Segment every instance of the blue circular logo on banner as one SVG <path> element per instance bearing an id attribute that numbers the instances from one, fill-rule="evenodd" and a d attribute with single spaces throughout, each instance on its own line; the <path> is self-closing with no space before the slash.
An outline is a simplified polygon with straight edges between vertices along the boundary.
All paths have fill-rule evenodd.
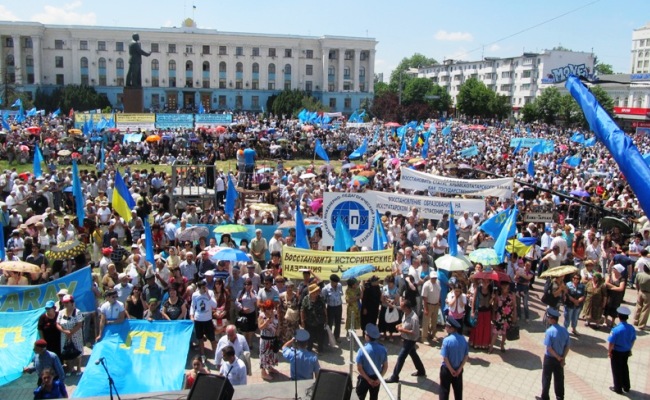
<path id="1" fill-rule="evenodd" d="M 348 226 L 349 232 L 353 239 L 365 233 L 369 229 L 370 223 L 369 219 L 370 213 L 368 209 L 358 202 L 350 201 L 345 201 L 337 205 L 332 212 L 330 221 L 335 231 L 338 218 L 343 218 L 344 223 Z"/>

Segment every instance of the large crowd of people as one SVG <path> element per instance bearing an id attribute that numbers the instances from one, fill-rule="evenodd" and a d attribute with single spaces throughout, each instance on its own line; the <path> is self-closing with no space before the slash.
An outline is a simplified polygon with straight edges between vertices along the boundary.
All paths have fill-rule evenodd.
<path id="1" fill-rule="evenodd" d="M 575 131 L 548 125 L 513 125 L 502 121 L 433 120 L 407 131 L 406 142 L 426 129 L 432 132 L 425 155 L 420 142 L 400 156 L 401 143 L 392 129 L 377 121 L 349 128 L 343 121 L 328 129 L 270 116 L 235 114 L 232 125 L 220 131 L 170 129 L 145 133 L 139 143 L 122 143 L 119 129 L 94 132 L 88 136 L 71 134 L 72 120 L 67 117 L 34 117 L 2 136 L 2 156 L 10 165 L 0 176 L 2 222 L 6 240 L 6 260 L 24 260 L 39 266 L 40 273 L 3 272 L 2 285 L 33 285 L 50 281 L 90 264 L 93 268 L 93 287 L 98 307 L 95 313 L 82 313 L 75 308 L 73 295 L 61 292 L 57 303 L 48 304 L 39 327 L 43 341 L 36 342 L 64 361 L 68 374 L 82 372 L 78 354 L 68 351 L 101 340 L 103 326 L 129 319 L 168 320 L 191 319 L 196 327 L 193 342 L 198 353 L 187 376 L 190 383 L 204 369 L 209 356 L 221 372 L 225 363 L 233 384 L 245 384 L 242 362 L 249 376 L 255 368 L 266 381 L 277 379 L 278 353 L 291 360 L 296 354 L 285 349 L 297 338 L 301 362 L 317 373 L 316 354 L 329 351 L 341 341 L 341 328 L 362 330 L 377 359 L 377 368 L 384 374 L 389 367 L 374 342 L 393 342 L 395 333 L 402 338 L 402 348 L 388 382 L 397 381 L 407 355 L 415 364 L 414 376 L 425 376 L 432 366 L 424 366 L 417 355 L 416 342 L 442 345 L 444 362 L 439 376 L 445 393 L 462 391 L 462 371 L 468 349 L 505 352 L 511 327 L 525 327 L 533 315 L 529 308 L 529 290 L 542 271 L 562 265 L 575 265 L 579 272 L 549 280 L 544 289 L 549 326 L 555 327 L 563 309 L 563 326 L 579 337 L 578 320 L 602 330 L 614 327 L 626 289 L 639 292 L 633 322 L 637 329 L 646 329 L 650 288 L 650 223 L 611 156 L 599 143 L 590 148 L 570 140 Z M 276 224 L 293 219 L 298 206 L 306 218 L 321 219 L 323 192 L 353 192 L 367 189 L 408 193 L 399 187 L 400 168 L 414 168 L 436 175 L 475 178 L 507 176 L 516 178 L 513 198 L 485 198 L 485 211 L 456 219 L 424 220 L 415 208 L 405 215 L 384 214 L 381 219 L 395 254 L 391 276 L 360 281 L 331 276 L 325 282 L 306 270 L 302 282 L 293 282 L 282 275 L 281 255 L 285 246 L 295 246 L 295 229 L 284 235 L 279 229 L 268 242 L 261 235 L 236 242 L 226 233 L 218 239 L 183 240 L 183 232 L 195 224 Z M 511 255 L 500 265 L 473 264 L 469 270 L 451 274 L 438 270 L 435 261 L 449 251 L 449 225 L 457 225 L 459 254 L 494 245 L 494 239 L 480 229 L 480 223 L 511 206 L 519 207 L 518 236 L 538 239 L 523 256 Z M 138 164 L 207 165 L 233 160 L 231 170 L 214 167 L 214 177 L 186 174 L 182 185 L 212 187 L 215 191 L 214 206 L 204 209 L 194 205 L 169 207 L 173 189 L 170 172 L 143 168 Z M 267 183 L 279 189 L 275 210 L 262 212 L 243 202 L 232 218 L 223 209 L 229 172 L 239 182 Z M 555 142 L 555 151 L 535 156 L 535 178 L 526 174 L 527 151 L 514 152 L 510 142 L 515 137 L 544 138 Z M 118 167 L 137 204 L 128 223 L 110 206 Z M 76 224 L 70 158 L 80 162 L 82 188 L 86 201 L 83 228 Z M 87 245 L 87 251 L 69 259 L 47 260 L 45 252 L 76 238 Z M 312 161 L 316 138 L 320 140 L 332 159 L 340 159 L 346 168 L 317 167 Z M 11 169 L 14 163 L 30 163 L 38 144 L 46 165 L 41 177 Z M 369 392 L 376 399 L 377 377 L 364 361 L 359 370 L 361 399 Z M 239 248 L 252 256 L 249 262 L 214 261 L 211 257 L 219 247 Z M 151 218 L 156 265 L 146 262 L 143 219 Z M 48 366 L 39 370 L 50 391 L 53 376 L 63 383 L 65 371 Z M 543 223 L 526 223 L 526 212 L 553 212 L 553 219 Z M 355 164 L 347 156 L 367 139 L 367 154 Z M 312 249 L 326 250 L 319 228 L 308 238 Z M 650 150 L 650 139 L 644 136 L 632 137 L 642 154 Z M 603 215 L 618 215 L 621 224 L 609 227 L 599 223 Z M 283 160 L 307 157 L 302 167 L 284 169 Z M 472 145 L 479 146 L 479 155 L 463 158 L 459 151 Z M 359 170 L 370 171 L 368 184 L 352 179 Z M 577 154 L 583 159 L 576 168 L 563 161 Z M 249 169 L 245 152 L 255 157 L 255 168 Z M 616 391 L 629 390 L 629 381 L 616 385 Z M 440 133 L 446 124 L 453 128 L 449 137 Z M 259 367 L 251 367 L 251 352 L 259 361 Z M 437 281 L 442 272 L 447 274 L 444 285 Z M 446 338 L 437 328 L 445 324 Z"/>

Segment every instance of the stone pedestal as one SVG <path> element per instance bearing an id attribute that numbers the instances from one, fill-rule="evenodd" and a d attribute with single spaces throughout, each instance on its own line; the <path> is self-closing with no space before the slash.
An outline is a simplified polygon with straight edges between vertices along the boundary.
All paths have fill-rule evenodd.
<path id="1" fill-rule="evenodd" d="M 144 113 L 144 108 L 143 89 L 134 87 L 124 87 L 123 96 L 124 113 Z"/>

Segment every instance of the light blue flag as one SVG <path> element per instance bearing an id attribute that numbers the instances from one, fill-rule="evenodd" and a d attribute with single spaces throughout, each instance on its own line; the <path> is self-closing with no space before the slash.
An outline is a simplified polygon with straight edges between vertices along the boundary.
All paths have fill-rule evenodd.
<path id="1" fill-rule="evenodd" d="M 586 147 L 591 147 L 595 146 L 596 142 L 596 137 L 594 136 L 584 141 L 583 146 Z"/>
<path id="2" fill-rule="evenodd" d="M 449 227 L 448 238 L 449 254 L 452 256 L 458 256 L 458 240 L 456 230 L 455 220 L 454 213 L 453 204 L 454 203 L 450 202 L 450 211 L 449 215 L 450 215 Z"/>
<path id="3" fill-rule="evenodd" d="M 354 159 L 363 157 L 367 151 L 367 138 L 364 138 L 364 140 L 362 144 L 355 150 L 349 156 L 350 159 Z"/>
<path id="4" fill-rule="evenodd" d="M 2 335 L 0 338 L 0 369 L 0 386 L 5 385 L 19 378 L 23 375 L 23 368 L 31 363 L 34 353 L 33 349 L 35 341 L 39 338 L 38 327 L 38 323 L 40 316 L 44 314 L 44 309 L 34 309 L 36 310 L 17 312 L 0 312 L 0 331 Z"/>
<path id="5" fill-rule="evenodd" d="M 60 115 L 61 111 L 59 107 L 58 109 L 53 112 L 51 116 L 54 117 L 58 117 L 56 116 Z"/>
<path id="6" fill-rule="evenodd" d="M 331 117 L 328 115 L 324 115 L 322 121 L 323 124 L 327 124 L 331 121 Z"/>
<path id="7" fill-rule="evenodd" d="M 451 125 L 447 125 L 442 131 L 442 135 L 447 136 L 451 134 Z"/>
<path id="8" fill-rule="evenodd" d="M 508 217 L 508 210 L 505 210 L 493 216 L 489 219 L 484 222 L 480 225 L 480 230 L 482 230 L 494 238 L 498 237 L 502 229 L 505 225 L 505 223 Z"/>
<path id="9" fill-rule="evenodd" d="M 406 126 L 407 129 L 416 129 L 417 125 L 417 121 L 410 121 Z"/>
<path id="10" fill-rule="evenodd" d="M 354 111 L 350 116 L 348 119 L 348 122 L 354 123 L 358 122 L 357 120 L 358 116 L 358 112 L 356 111 Z"/>
<path id="11" fill-rule="evenodd" d="M 529 158 L 527 165 L 527 169 L 526 170 L 528 175 L 532 177 L 535 177 L 536 174 L 534 166 L 534 155 L 530 155 Z"/>
<path id="12" fill-rule="evenodd" d="M 8 118 L 9 118 L 8 112 L 5 111 L 2 118 L 2 125 L 4 130 L 9 131 L 11 130 L 11 128 L 8 122 Z"/>
<path id="13" fill-rule="evenodd" d="M 104 369 L 98 362 L 102 357 L 112 375 L 116 388 L 120 395 L 143 393 L 176 391 L 182 389 L 186 364 L 178 360 L 185 360 L 188 354 L 193 328 L 193 322 L 188 320 L 166 321 L 157 321 L 135 320 L 131 319 L 120 324 L 106 325 L 102 340 L 95 345 L 82 376 L 73 394 L 73 398 L 94 397 L 106 397 L 110 392 Z"/>
<path id="14" fill-rule="evenodd" d="M 27 111 L 26 116 L 29 117 L 33 117 L 37 115 L 37 111 L 36 107 L 33 107 L 33 108 Z"/>
<path id="15" fill-rule="evenodd" d="M 460 151 L 460 153 L 461 157 L 466 158 L 476 156 L 479 154 L 478 147 L 474 145 Z"/>
<path id="16" fill-rule="evenodd" d="M 19 97 L 18 99 L 16 99 L 14 103 L 11 106 L 11 108 L 16 107 L 21 107 L 22 109 L 22 101 Z"/>
<path id="17" fill-rule="evenodd" d="M 573 142 L 581 144 L 584 143 L 585 139 L 585 135 L 579 132 L 575 132 L 570 139 Z"/>
<path id="18" fill-rule="evenodd" d="M 396 133 L 397 133 L 400 140 L 406 135 L 407 130 L 407 126 L 402 126 L 398 128 L 397 127 Z"/>
<path id="19" fill-rule="evenodd" d="M 565 159 L 565 163 L 570 166 L 574 168 L 578 167 L 580 164 L 582 160 L 582 157 L 579 155 L 573 155 L 575 156 L 568 157 Z"/>
<path id="20" fill-rule="evenodd" d="M 519 126 L 517 126 L 514 128 L 514 132 L 517 134 L 520 134 L 520 130 Z"/>
<path id="21" fill-rule="evenodd" d="M 406 154 L 407 150 L 407 148 L 406 137 L 403 137 L 401 143 L 400 151 L 399 152 L 399 156 L 402 157 Z"/>
<path id="22" fill-rule="evenodd" d="M 316 155 L 317 155 L 322 159 L 328 163 L 330 162 L 329 158 L 326 151 L 322 145 L 320 139 L 316 139 L 315 151 Z"/>
<path id="23" fill-rule="evenodd" d="M 115 120 L 115 114 L 113 113 L 106 126 L 107 129 L 114 128 L 116 127 Z"/>
<path id="24" fill-rule="evenodd" d="M 296 225 L 296 232 L 295 247 L 303 249 L 310 249 L 309 243 L 308 241 L 306 228 L 303 217 L 299 202 L 297 202 L 296 213 L 295 217 Z"/>
<path id="25" fill-rule="evenodd" d="M 201 114 L 205 114 L 205 109 L 202 103 L 199 103 L 198 113 Z"/>
<path id="26" fill-rule="evenodd" d="M 519 141 L 517 144 L 517 145 L 513 152 L 514 155 L 518 154 L 519 150 L 520 151 L 522 147 L 522 141 Z"/>
<path id="27" fill-rule="evenodd" d="M 300 123 L 305 123 L 308 117 L 308 111 L 305 109 L 303 109 L 299 112 L 298 117 Z"/>
<path id="28" fill-rule="evenodd" d="M 373 238 L 373 251 L 377 251 L 384 250 L 388 243 L 388 239 L 387 234 L 381 220 L 381 217 L 378 210 L 375 210 L 375 226 Z"/>
<path id="29" fill-rule="evenodd" d="M 148 216 L 144 218 L 145 238 L 145 258 L 147 262 L 151 263 L 154 271 L 155 271 L 155 264 L 153 238 L 152 232 Z"/>
<path id="30" fill-rule="evenodd" d="M 347 224 L 343 220 L 342 216 L 338 214 L 337 218 L 335 236 L 334 249 L 335 253 L 337 251 L 343 252 L 346 251 L 356 244 L 355 243 L 352 237 Z"/>
<path id="31" fill-rule="evenodd" d="M 84 268 L 68 274 L 61 278 L 39 285 L 20 286 L 0 285 L 0 312 L 17 311 L 25 311 L 37 309 L 41 309 L 49 300 L 58 301 L 57 292 L 61 289 L 67 289 L 74 298 L 76 307 L 83 312 L 94 312 L 96 309 L 94 293 L 92 291 L 92 272 L 90 267 L 84 267 Z"/>
<path id="32" fill-rule="evenodd" d="M 101 117 L 100 121 L 98 122 L 96 126 L 96 130 L 100 132 L 104 129 L 105 129 L 108 123 L 108 121 L 105 117 Z"/>
<path id="33" fill-rule="evenodd" d="M 36 178 L 40 177 L 43 175 L 41 165 L 44 161 L 42 154 L 38 145 L 36 145 L 35 148 L 33 159 L 33 173 Z"/>
<path id="34" fill-rule="evenodd" d="M 554 140 L 545 140 L 543 143 L 543 147 L 541 152 L 539 153 L 544 154 L 552 154 L 555 150 Z"/>
<path id="35" fill-rule="evenodd" d="M 376 145 L 379 139 L 379 128 L 377 127 L 374 132 L 372 144 L 375 145 Z"/>
<path id="36" fill-rule="evenodd" d="M 544 149 L 544 142 L 542 141 L 540 141 L 532 147 L 531 147 L 527 153 L 528 156 L 532 156 L 536 153 L 541 153 Z M 519 144 L 520 146 L 522 142 L 520 140 Z"/>
<path id="37" fill-rule="evenodd" d="M 494 246 L 495 251 L 499 259 L 499 262 L 503 262 L 505 257 L 505 252 L 507 241 L 510 237 L 515 236 L 517 231 L 516 225 L 518 210 L 517 206 L 513 206 L 511 210 L 509 210 L 508 216 L 500 233 L 496 239 Z"/>
<path id="38" fill-rule="evenodd" d="M 236 189 L 236 186 L 232 178 L 232 174 L 228 174 L 228 184 L 226 196 L 225 207 L 225 213 L 229 215 L 231 219 L 233 219 L 235 210 L 236 201 L 238 197 L 238 193 Z"/>
<path id="39" fill-rule="evenodd" d="M 76 160 L 72 160 L 73 188 L 73 194 L 75 202 L 76 213 L 78 221 L 78 226 L 83 227 L 85 216 L 85 203 L 81 187 L 81 183 L 77 164 Z"/>
<path id="40" fill-rule="evenodd" d="M 532 134 L 531 133 L 531 131 L 530 127 L 526 127 L 527 136 L 528 135 Z"/>
<path id="41" fill-rule="evenodd" d="M 364 109 L 362 109 L 361 114 L 360 112 L 357 116 L 357 122 L 363 123 L 364 122 L 364 118 L 366 114 L 366 110 Z"/>
<path id="42" fill-rule="evenodd" d="M 418 143 L 418 135 L 419 134 L 415 133 L 412 138 L 410 147 L 412 148 L 416 148 Z"/>

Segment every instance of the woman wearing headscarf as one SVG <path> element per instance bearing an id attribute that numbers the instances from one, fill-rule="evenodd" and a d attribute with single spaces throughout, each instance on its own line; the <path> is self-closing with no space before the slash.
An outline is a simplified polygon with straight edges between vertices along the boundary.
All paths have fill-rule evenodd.
<path id="1" fill-rule="evenodd" d="M 597 329 L 599 328 L 602 320 L 604 307 L 606 303 L 607 295 L 607 290 L 601 274 L 596 272 L 585 284 L 585 293 L 586 293 L 582 316 L 585 320 L 585 324 L 588 328 L 591 324 L 595 324 Z"/>
<path id="2" fill-rule="evenodd" d="M 618 315 L 616 310 L 621 304 L 625 294 L 626 280 L 622 275 L 625 270 L 624 266 L 620 264 L 616 264 L 612 268 L 611 272 L 605 280 L 605 286 L 607 290 L 607 299 L 604 312 L 606 325 L 611 328 Z M 610 317 L 611 321 L 607 318 Z"/>

